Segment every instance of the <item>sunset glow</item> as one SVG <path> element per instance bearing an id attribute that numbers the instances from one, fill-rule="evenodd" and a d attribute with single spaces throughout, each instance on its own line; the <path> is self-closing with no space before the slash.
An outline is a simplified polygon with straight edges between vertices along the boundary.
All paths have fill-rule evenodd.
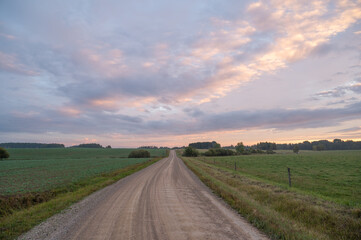
<path id="1" fill-rule="evenodd" d="M 273 141 L 283 143 L 339 138 L 361 140 L 361 0 L 299 1 L 290 0 L 252 1 L 109 1 L 105 2 L 71 1 L 14 1 L 0 2 L 0 142 L 55 142 L 69 145 L 95 141 L 101 144 L 116 147 L 137 147 L 143 145 L 170 146 L 183 146 L 190 142 L 215 140 L 223 145 L 231 145 L 241 141 L 248 145 L 263 141 Z"/>

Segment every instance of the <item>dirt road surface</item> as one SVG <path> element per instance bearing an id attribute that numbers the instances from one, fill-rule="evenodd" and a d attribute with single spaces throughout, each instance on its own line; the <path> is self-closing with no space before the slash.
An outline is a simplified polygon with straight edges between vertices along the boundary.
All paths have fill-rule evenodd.
<path id="1" fill-rule="evenodd" d="M 168 157 L 122 180 L 91 195 L 62 213 L 55 215 L 19 238 L 22 239 L 84 239 L 89 240 L 94 239 L 137 239 L 141 240 L 152 239 L 215 239 L 219 240 L 230 239 L 268 239 L 243 219 L 210 191 L 184 164 L 176 155 L 173 150 Z"/>

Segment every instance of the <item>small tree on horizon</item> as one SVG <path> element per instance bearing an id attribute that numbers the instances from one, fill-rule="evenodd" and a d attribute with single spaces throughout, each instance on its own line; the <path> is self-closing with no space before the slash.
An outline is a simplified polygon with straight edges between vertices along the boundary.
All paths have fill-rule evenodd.
<path id="1" fill-rule="evenodd" d="M 6 158 L 9 158 L 10 155 L 9 154 L 6 150 L 6 149 L 0 147 L 0 160 L 2 160 Z"/>
<path id="2" fill-rule="evenodd" d="M 150 156 L 150 152 L 142 149 L 137 149 L 139 150 L 134 150 L 131 152 L 130 153 L 128 156 L 128 158 L 150 158 L 151 154 Z"/>
<path id="3" fill-rule="evenodd" d="M 293 148 L 293 152 L 297 154 L 299 153 L 299 146 L 297 145 L 296 144 Z"/>
<path id="4" fill-rule="evenodd" d="M 190 147 L 186 147 L 184 151 L 183 156 L 190 157 L 196 157 L 200 154 L 199 153 L 195 148 L 188 146 Z"/>
<path id="5" fill-rule="evenodd" d="M 244 153 L 245 149 L 243 143 L 244 142 L 241 142 L 237 143 L 237 144 L 235 148 L 237 152 L 241 154 Z"/>

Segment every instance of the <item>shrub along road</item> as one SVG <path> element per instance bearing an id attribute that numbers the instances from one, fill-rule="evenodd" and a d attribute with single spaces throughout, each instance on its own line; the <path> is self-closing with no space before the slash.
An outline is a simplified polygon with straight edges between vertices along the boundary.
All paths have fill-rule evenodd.
<path id="1" fill-rule="evenodd" d="M 54 216 L 19 238 L 21 239 L 268 239 L 260 233 L 214 195 L 210 191 L 184 164 L 176 155 L 173 150 L 168 157 L 126 178 L 91 195 L 62 213 Z"/>

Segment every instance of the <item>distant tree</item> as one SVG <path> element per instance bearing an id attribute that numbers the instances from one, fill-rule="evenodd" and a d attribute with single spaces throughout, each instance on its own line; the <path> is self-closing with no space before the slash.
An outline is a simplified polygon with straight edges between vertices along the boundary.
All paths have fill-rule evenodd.
<path id="1" fill-rule="evenodd" d="M 311 142 L 307 141 L 305 141 L 301 144 L 300 149 L 303 150 L 312 150 L 312 146 Z"/>
<path id="2" fill-rule="evenodd" d="M 262 142 L 258 143 L 256 147 L 257 149 L 266 150 L 276 150 L 277 148 L 277 147 L 276 143 L 266 142 Z"/>
<path id="3" fill-rule="evenodd" d="M 245 148 L 243 144 L 243 142 L 238 142 L 240 143 L 237 143 L 236 147 L 235 147 L 237 152 L 241 154 L 243 154 L 245 150 Z"/>
<path id="4" fill-rule="evenodd" d="M 221 146 L 220 144 L 214 141 L 210 142 L 201 142 L 191 143 L 190 142 L 189 147 L 192 147 L 196 149 L 205 149 L 216 148 L 220 148 Z"/>
<path id="5" fill-rule="evenodd" d="M 299 152 L 299 146 L 298 145 L 294 145 L 293 150 L 294 153 L 298 154 Z"/>
<path id="6" fill-rule="evenodd" d="M 270 149 L 269 149 L 265 152 L 268 154 L 275 154 L 276 152 Z"/>
<path id="7" fill-rule="evenodd" d="M 72 148 L 103 148 L 102 145 L 95 143 L 87 143 L 85 144 L 81 144 L 70 147 Z"/>
<path id="8" fill-rule="evenodd" d="M 0 147 L 0 160 L 2 160 L 6 158 L 9 158 L 10 155 L 9 154 L 6 150 L 6 149 Z"/>
<path id="9" fill-rule="evenodd" d="M 225 146 L 222 148 L 227 149 L 235 149 L 235 146 L 233 145 L 229 145 L 231 146 Z"/>
<path id="10" fill-rule="evenodd" d="M 183 156 L 190 157 L 196 157 L 200 154 L 199 153 L 195 148 L 188 146 L 190 147 L 186 147 L 184 151 Z"/>
<path id="11" fill-rule="evenodd" d="M 64 144 L 60 144 L 52 143 L 48 144 L 40 143 L 0 143 L 0 147 L 7 148 L 65 148 Z"/>
<path id="12" fill-rule="evenodd" d="M 106 148 L 111 149 L 112 148 L 111 145 L 107 145 L 109 146 L 106 146 Z"/>
<path id="13" fill-rule="evenodd" d="M 325 150 L 325 146 L 322 144 L 316 144 L 318 145 L 313 145 L 313 150 L 316 151 L 321 151 Z"/>
<path id="14" fill-rule="evenodd" d="M 229 149 L 219 148 L 212 148 L 210 149 L 203 154 L 206 156 L 230 156 L 235 155 L 235 152 Z"/>
<path id="15" fill-rule="evenodd" d="M 128 158 L 149 158 L 150 156 L 150 152 L 149 152 L 145 150 L 139 149 L 140 150 L 135 150 L 131 152 L 130 153 L 128 156 Z"/>
<path id="16" fill-rule="evenodd" d="M 221 144 L 215 142 L 211 142 L 213 143 L 213 148 L 221 148 Z"/>
<path id="17" fill-rule="evenodd" d="M 325 140 L 313 141 L 314 142 L 305 141 L 301 143 L 290 144 L 276 144 L 276 149 L 283 150 L 293 150 L 294 146 L 298 144 L 299 150 L 312 150 L 316 151 L 329 150 L 361 150 L 361 141 L 354 141 L 350 140 L 344 141 L 340 139 L 335 139 L 332 141 Z M 267 142 L 265 143 L 257 143 L 259 144 L 252 146 L 260 149 L 267 150 L 268 146 Z"/>

